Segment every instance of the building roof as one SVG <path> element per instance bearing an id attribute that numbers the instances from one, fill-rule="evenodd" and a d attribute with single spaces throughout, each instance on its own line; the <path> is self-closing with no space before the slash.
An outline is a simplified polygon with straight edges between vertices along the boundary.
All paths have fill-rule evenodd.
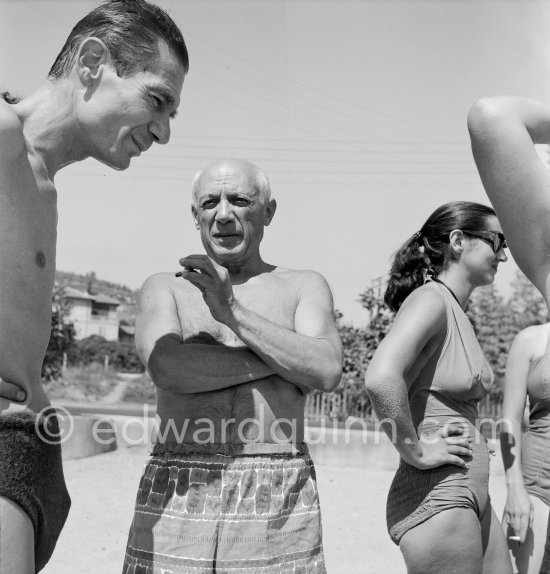
<path id="1" fill-rule="evenodd" d="M 65 287 L 63 291 L 63 296 L 66 298 L 70 298 L 90 300 L 95 300 L 95 296 L 90 295 L 86 292 L 80 291 L 74 288 L 70 287 Z"/>
<path id="2" fill-rule="evenodd" d="M 92 295 L 86 292 L 78 290 L 74 288 L 70 287 L 65 287 L 63 296 L 67 298 L 87 300 L 102 304 L 108 304 L 117 306 L 121 304 L 117 299 L 101 294 Z"/>
<path id="3" fill-rule="evenodd" d="M 97 294 L 95 297 L 95 301 L 96 303 L 100 303 L 116 305 L 120 305 L 120 303 L 117 299 L 101 294 Z"/>

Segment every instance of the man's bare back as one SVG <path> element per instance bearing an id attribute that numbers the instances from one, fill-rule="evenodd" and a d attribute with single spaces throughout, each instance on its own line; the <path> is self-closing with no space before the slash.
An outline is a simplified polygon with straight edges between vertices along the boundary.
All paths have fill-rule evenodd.
<path id="1" fill-rule="evenodd" d="M 57 215 L 55 187 L 48 177 L 44 165 L 35 153 L 28 148 L 19 119 L 9 104 L 0 100 L 0 270 L 0 360 L 0 378 L 17 384 L 26 391 L 27 399 L 23 406 L 38 411 L 50 404 L 41 385 L 41 366 L 50 335 L 51 309 L 51 296 L 55 273 L 55 254 Z M 22 406 L 0 399 L 0 411 L 20 410 Z"/>
<path id="2" fill-rule="evenodd" d="M 249 442 L 303 442 L 303 415 L 305 396 L 304 391 L 275 373 L 249 383 L 245 383 L 212 392 L 185 394 L 177 391 L 158 389 L 158 402 L 157 413 L 160 418 L 160 436 L 169 441 L 192 443 L 210 438 L 210 442 L 237 444 Z M 244 284 L 233 286 L 236 297 L 250 310 L 290 330 L 294 330 L 294 315 L 300 296 L 301 285 L 310 272 L 303 272 L 277 268 L 252 278 Z M 169 273 L 155 275 L 155 280 L 164 285 L 174 298 L 181 327 L 183 344 L 223 345 L 237 350 L 245 347 L 242 341 L 227 327 L 213 318 L 199 291 L 191 285 Z M 196 360 L 209 362 L 208 349 L 201 348 Z M 170 431 L 172 423 L 179 434 Z"/>

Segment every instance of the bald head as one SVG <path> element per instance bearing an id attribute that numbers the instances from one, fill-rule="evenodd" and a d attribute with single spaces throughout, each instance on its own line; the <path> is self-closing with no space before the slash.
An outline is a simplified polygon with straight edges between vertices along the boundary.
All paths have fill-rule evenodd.
<path id="1" fill-rule="evenodd" d="M 193 204 L 196 205 L 199 192 L 204 185 L 208 185 L 208 183 L 230 175 L 239 177 L 257 193 L 261 204 L 264 205 L 268 203 L 271 198 L 271 191 L 269 179 L 265 173 L 258 167 L 247 160 L 235 158 L 227 158 L 216 160 L 197 173 L 194 178 L 192 184 L 192 192 Z"/>

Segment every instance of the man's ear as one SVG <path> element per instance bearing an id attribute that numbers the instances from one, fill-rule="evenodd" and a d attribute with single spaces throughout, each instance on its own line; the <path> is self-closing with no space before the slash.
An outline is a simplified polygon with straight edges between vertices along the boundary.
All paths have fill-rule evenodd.
<path id="1" fill-rule="evenodd" d="M 77 54 L 75 67 L 82 84 L 88 87 L 94 84 L 99 78 L 101 74 L 101 66 L 107 64 L 111 64 L 112 62 L 109 50 L 104 43 L 100 39 L 93 37 L 89 37 L 82 42 L 80 46 Z"/>
<path id="2" fill-rule="evenodd" d="M 200 228 L 198 220 L 198 214 L 197 209 L 194 203 L 191 206 L 191 210 L 192 214 L 196 229 L 199 230 Z"/>
<path id="3" fill-rule="evenodd" d="M 273 218 L 276 211 L 277 205 L 276 201 L 273 197 L 268 203 L 266 207 L 266 209 L 264 217 L 264 225 L 267 226 L 270 224 Z"/>

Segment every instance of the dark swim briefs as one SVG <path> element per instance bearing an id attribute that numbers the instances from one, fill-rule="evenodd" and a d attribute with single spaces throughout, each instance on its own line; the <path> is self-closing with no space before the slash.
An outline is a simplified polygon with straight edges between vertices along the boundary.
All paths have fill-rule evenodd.
<path id="1" fill-rule="evenodd" d="M 11 500 L 20 506 L 30 518 L 33 524 L 35 537 L 35 572 L 42 570 L 51 556 L 68 514 L 71 502 L 66 487 L 63 474 L 58 422 L 54 408 L 49 408 L 40 415 L 30 411 L 0 415 L 0 496 Z"/>
<path id="2" fill-rule="evenodd" d="M 467 462 L 467 469 L 449 464 L 427 470 L 420 470 L 401 460 L 389 491 L 387 505 L 387 525 L 390 536 L 395 544 L 399 544 L 402 537 L 406 532 L 437 514 L 446 510 L 457 508 L 471 508 L 477 515 L 480 521 L 486 512 L 491 509 L 488 490 L 489 470 L 489 453 L 486 441 L 477 431 L 476 438 L 471 444 L 473 450 L 472 456 Z"/>

